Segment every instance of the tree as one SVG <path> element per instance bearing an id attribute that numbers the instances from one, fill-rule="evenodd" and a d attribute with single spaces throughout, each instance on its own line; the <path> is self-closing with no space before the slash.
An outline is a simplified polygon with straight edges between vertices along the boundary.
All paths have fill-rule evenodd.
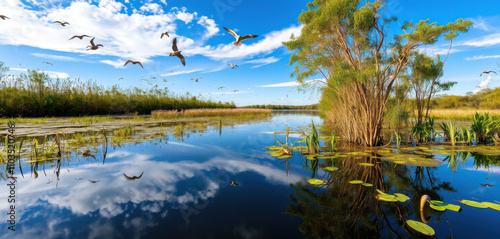
<path id="1" fill-rule="evenodd" d="M 431 104 L 430 100 L 437 92 L 448 90 L 458 82 L 442 82 L 438 80 L 443 74 L 442 70 L 444 63 L 440 61 L 439 55 L 435 58 L 427 56 L 426 54 L 415 51 L 409 64 L 409 68 L 411 69 L 411 73 L 407 78 L 407 79 L 414 94 L 414 98 L 417 112 L 416 118 L 418 126 L 421 126 L 428 117 Z M 423 114 L 425 109 L 425 115 Z"/>
<path id="2" fill-rule="evenodd" d="M 290 58 L 290 65 L 295 65 L 291 75 L 296 76 L 298 83 L 307 84 L 304 79 L 321 75 L 325 81 L 316 81 L 323 82 L 323 95 L 328 98 L 327 115 L 331 121 L 335 122 L 342 131 L 345 140 L 358 144 L 371 146 L 379 144 L 386 104 L 395 82 L 401 72 L 409 62 L 412 52 L 420 46 L 435 44 L 442 36 L 446 41 L 454 38 L 461 32 L 467 32 L 472 23 L 461 19 L 443 26 L 424 20 L 415 25 L 411 22 L 407 22 L 401 27 L 406 33 L 393 37 L 388 34 L 389 24 L 398 19 L 394 18 L 384 18 L 384 4 L 386 0 L 369 1 L 362 6 L 359 0 L 315 0 L 307 4 L 308 9 L 300 14 L 298 21 L 304 25 L 301 31 L 301 35 L 297 37 L 292 35 L 291 40 L 283 43 L 288 49 L 294 52 Z"/>

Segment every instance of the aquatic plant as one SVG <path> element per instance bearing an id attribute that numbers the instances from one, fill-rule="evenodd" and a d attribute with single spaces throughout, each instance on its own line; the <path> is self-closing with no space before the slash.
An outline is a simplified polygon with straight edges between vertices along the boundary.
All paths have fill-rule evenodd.
<path id="1" fill-rule="evenodd" d="M 449 139 L 453 147 L 455 145 L 459 135 L 457 124 L 453 121 L 448 121 L 450 122 L 443 122 L 439 124 L 442 129 L 443 129 L 445 137 L 444 136 L 445 141 Z"/>
<path id="2" fill-rule="evenodd" d="M 313 121 L 311 119 L 311 132 L 308 134 L 303 134 L 304 140 L 305 138 L 305 143 L 309 154 L 316 154 L 318 153 L 320 148 L 319 144 L 319 140 L 318 133 L 315 126 Z"/>
<path id="3" fill-rule="evenodd" d="M 425 142 L 433 140 L 435 136 L 439 135 L 434 129 L 434 119 L 432 118 L 428 118 L 426 122 L 424 124 L 420 125 L 416 125 L 412 127 L 411 132 L 412 137 L 418 141 L 419 142 Z"/>
<path id="4" fill-rule="evenodd" d="M 132 126 L 133 125 L 129 124 L 125 127 L 120 129 L 115 130 L 113 133 L 114 136 L 119 137 L 129 137 L 133 134 L 134 130 L 133 131 Z"/>
<path id="5" fill-rule="evenodd" d="M 484 115 L 480 115 L 477 111 L 473 118 L 473 123 L 471 127 L 475 134 L 476 139 L 478 143 L 485 143 L 492 139 L 496 133 L 500 130 L 500 119 L 497 117 L 490 116 L 490 114 L 488 113 L 484 113 Z"/>

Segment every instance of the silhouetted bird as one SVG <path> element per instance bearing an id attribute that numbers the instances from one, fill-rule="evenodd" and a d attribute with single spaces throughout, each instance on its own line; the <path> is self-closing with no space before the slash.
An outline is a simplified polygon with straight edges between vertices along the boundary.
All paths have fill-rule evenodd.
<path id="1" fill-rule="evenodd" d="M 236 38 L 236 41 L 232 44 L 236 46 L 241 46 L 241 41 L 251 38 L 255 38 L 259 36 L 257 35 L 250 35 L 250 34 L 243 36 L 236 34 L 234 31 L 224 27 L 223 28 Z"/>
<path id="2" fill-rule="evenodd" d="M 238 65 L 234 64 L 236 65 L 234 65 L 230 63 L 226 65 L 230 65 L 232 70 L 233 69 L 235 68 L 233 67 L 238 67 Z"/>
<path id="3" fill-rule="evenodd" d="M 139 64 L 143 69 L 143 65 L 140 63 L 142 62 L 129 60 L 123 65 L 125 66 L 130 63 L 135 64 Z"/>
<path id="4" fill-rule="evenodd" d="M 200 77 L 196 78 L 192 78 L 191 80 L 193 80 L 197 82 L 198 82 L 199 79 L 203 79 Z"/>
<path id="5" fill-rule="evenodd" d="M 0 18 L 3 20 L 10 19 L 10 18 L 4 15 L 0 15 Z"/>
<path id="6" fill-rule="evenodd" d="M 85 37 L 91 37 L 87 35 L 79 35 L 81 36 L 77 35 L 75 35 L 68 40 L 71 40 L 75 38 L 79 38 L 81 40 Z"/>
<path id="7" fill-rule="evenodd" d="M 68 22 L 64 22 L 64 23 L 60 21 L 54 21 L 54 23 L 58 23 L 62 26 L 69 25 L 69 23 Z"/>
<path id="8" fill-rule="evenodd" d="M 168 38 L 169 36 L 168 32 L 165 32 L 161 34 L 161 37 L 162 39 L 165 34 Z"/>
<path id="9" fill-rule="evenodd" d="M 185 66 L 186 62 L 185 64 L 185 59 L 183 55 L 182 56 L 181 51 L 178 50 L 176 38 L 174 38 L 172 48 L 174 52 L 169 54 L 169 56 L 175 56 L 179 57 L 179 58 L 184 66 Z"/>
<path id="10" fill-rule="evenodd" d="M 233 181 L 235 180 L 231 180 L 231 182 L 230 186 L 238 186 L 238 184 Z"/>
<path id="11" fill-rule="evenodd" d="M 481 78 L 482 74 L 488 74 L 493 73 L 498 74 L 494 71 L 483 71 L 480 75 Z"/>
<path id="12" fill-rule="evenodd" d="M 93 184 L 97 183 L 98 182 L 100 181 L 89 180 L 91 179 L 88 180 L 88 181 Z"/>
<path id="13" fill-rule="evenodd" d="M 104 45 L 100 44 L 95 45 L 94 42 L 95 37 L 90 40 L 91 45 L 87 46 L 87 50 L 96 50 L 100 47 L 104 47 L 102 46 Z"/>
<path id="14" fill-rule="evenodd" d="M 52 66 L 53 66 L 53 64 L 49 62 L 41 62 Z"/>
<path id="15" fill-rule="evenodd" d="M 495 185 L 489 184 L 480 184 L 481 186 L 488 187 L 492 187 Z"/>
<path id="16" fill-rule="evenodd" d="M 127 176 L 124 172 L 124 176 L 125 176 L 127 180 L 136 180 L 141 178 L 144 172 L 143 172 L 138 176 L 133 176 L 131 177 Z"/>

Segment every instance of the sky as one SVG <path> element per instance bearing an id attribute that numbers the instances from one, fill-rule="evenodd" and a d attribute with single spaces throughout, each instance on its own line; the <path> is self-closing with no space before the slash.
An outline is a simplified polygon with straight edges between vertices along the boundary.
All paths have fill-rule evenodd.
<path id="1" fill-rule="evenodd" d="M 281 43 L 290 39 L 291 34 L 299 35 L 302 27 L 296 19 L 310 0 L 142 0 L 105 0 L 101 1 L 87 0 L 66 1 L 58 0 L 0 0 L 0 14 L 11 18 L 0 21 L 0 61 L 10 68 L 10 74 L 18 74 L 30 69 L 42 70 L 52 77 L 93 80 L 107 88 L 117 84 L 124 88 L 136 87 L 147 89 L 157 85 L 177 94 L 189 94 L 214 101 L 233 102 L 238 106 L 258 104 L 305 105 L 319 102 L 321 96 L 314 90 L 299 92 L 294 78 L 290 76 L 294 67 L 288 65 L 291 54 Z M 500 70 L 500 0 L 483 0 L 474 2 L 462 0 L 388 0 L 385 16 L 398 16 L 398 21 L 391 26 L 390 34 L 400 34 L 399 25 L 411 20 L 415 22 L 426 19 L 443 25 L 461 18 L 471 20 L 475 25 L 470 31 L 457 37 L 444 67 L 442 81 L 455 81 L 459 83 L 445 94 L 464 95 L 479 89 L 500 87 L 500 76 L 493 74 L 480 76 L 481 72 L 488 70 Z M 443 60 L 449 47 L 449 41 L 442 40 L 431 47 L 421 48 L 430 54 L 441 54 Z M 233 45 L 235 38 L 222 28 L 232 29 L 240 35 L 255 34 L 257 38 L 244 40 L 239 48 Z M 90 38 L 68 40 L 71 36 L 85 34 L 95 37 L 95 43 L 105 46 L 94 51 L 86 49 Z M 186 66 L 182 65 L 178 58 L 168 56 L 172 51 L 172 38 L 177 38 L 177 45 L 186 59 Z M 128 60 L 141 61 L 145 69 L 137 65 L 123 65 Z M 160 38 L 162 32 L 168 32 L 171 37 Z M 65 27 L 53 21 L 70 22 Z M 228 63 L 239 65 L 232 70 Z M 200 78 L 197 83 L 192 78 Z"/>

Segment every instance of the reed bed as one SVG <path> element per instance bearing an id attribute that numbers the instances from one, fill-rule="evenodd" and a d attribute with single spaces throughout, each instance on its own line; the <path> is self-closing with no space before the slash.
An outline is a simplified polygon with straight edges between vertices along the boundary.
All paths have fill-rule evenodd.
<path id="1" fill-rule="evenodd" d="M 182 95 L 172 93 L 166 88 L 154 88 L 144 89 L 136 87 L 128 88 L 121 88 L 118 84 L 111 87 L 100 86 L 94 81 L 82 81 L 78 79 L 52 79 L 45 72 L 33 70 L 17 75 L 7 75 L 8 70 L 0 61 L 0 117 L 20 117 L 71 116 L 96 115 L 123 114 L 133 113 L 148 114 L 154 110 L 164 109 L 169 110 L 179 110 L 205 108 L 235 108 L 234 103 L 225 103 L 206 100 L 187 94 Z"/>
<path id="2" fill-rule="evenodd" d="M 169 119 L 178 118 L 201 117 L 226 116 L 243 115 L 266 114 L 272 113 L 272 109 L 260 109 L 240 108 L 235 109 L 193 109 L 177 111 L 175 110 L 162 110 L 152 111 L 151 114 L 152 118 L 157 119 L 163 119 L 167 118 Z"/>
<path id="3" fill-rule="evenodd" d="M 500 116 L 500 110 L 495 110 L 475 109 L 435 109 L 431 111 L 430 116 L 436 119 L 441 121 L 444 120 L 449 120 L 468 121 L 472 122 L 474 116 L 476 112 L 480 114 L 488 113 L 492 116 Z"/>

